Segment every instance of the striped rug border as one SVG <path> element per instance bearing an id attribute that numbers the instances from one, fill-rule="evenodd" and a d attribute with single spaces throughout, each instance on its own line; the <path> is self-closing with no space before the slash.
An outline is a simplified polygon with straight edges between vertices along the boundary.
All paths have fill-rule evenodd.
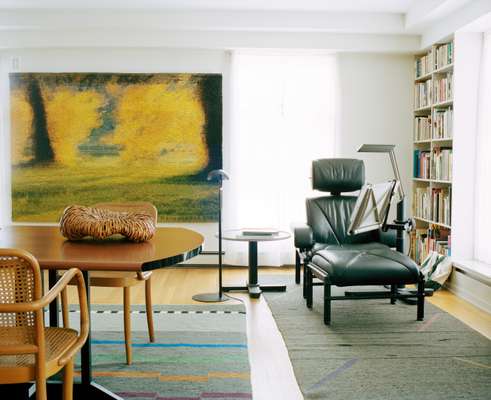
<path id="1" fill-rule="evenodd" d="M 247 312 L 243 311 L 219 310 L 153 310 L 153 314 L 233 314 L 237 315 L 238 314 L 245 315 Z M 123 310 L 91 310 L 91 314 L 123 314 Z M 146 314 L 146 310 L 132 310 L 130 314 Z M 70 310 L 69 313 L 80 313 L 80 310 Z"/>

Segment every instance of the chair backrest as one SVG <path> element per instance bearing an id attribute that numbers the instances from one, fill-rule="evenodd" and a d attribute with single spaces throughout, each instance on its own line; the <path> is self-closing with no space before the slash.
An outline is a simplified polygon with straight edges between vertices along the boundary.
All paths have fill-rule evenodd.
<path id="1" fill-rule="evenodd" d="M 42 298 L 42 294 L 41 275 L 39 265 L 37 261 L 32 255 L 25 251 L 17 249 L 0 249 L 0 304 L 28 303 Z M 0 313 L 0 327 L 31 326 L 35 325 L 35 312 L 20 312 L 18 313 Z"/>
<path id="2" fill-rule="evenodd" d="M 125 212 L 129 212 L 146 214 L 151 216 L 155 224 L 157 224 L 158 216 L 158 212 L 156 208 L 152 203 L 148 202 L 126 202 L 122 203 L 110 202 L 103 202 L 92 205 L 92 207 L 97 208 L 102 208 L 107 209 L 112 211 Z"/>
<path id="3" fill-rule="evenodd" d="M 312 181 L 313 189 L 325 192 L 330 192 L 330 195 L 307 199 L 306 204 L 308 225 L 312 227 L 315 243 L 334 244 L 366 243 L 378 240 L 378 231 L 372 231 L 357 235 L 348 235 L 347 233 L 352 212 L 357 199 L 357 195 L 345 195 L 341 193 L 348 193 L 360 190 L 365 182 L 365 173 L 363 161 L 355 159 L 323 159 L 312 161 Z"/>

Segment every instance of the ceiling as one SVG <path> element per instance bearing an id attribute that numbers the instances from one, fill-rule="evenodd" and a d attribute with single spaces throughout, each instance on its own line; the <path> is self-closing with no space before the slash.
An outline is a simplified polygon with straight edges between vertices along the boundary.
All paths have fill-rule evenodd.
<path id="1" fill-rule="evenodd" d="M 416 0 L 296 0 L 0 0 L 0 8 L 19 9 L 145 9 L 171 9 L 204 10 L 291 10 L 316 11 L 371 12 L 405 13 Z"/>
<path id="2" fill-rule="evenodd" d="M 424 43 L 439 40 L 464 22 L 468 23 L 486 12 L 491 12 L 491 0 L 242 0 L 0 0 L 0 48 L 39 47 L 184 47 L 225 49 L 250 47 L 323 49 L 352 51 L 413 52 L 419 50 Z"/>

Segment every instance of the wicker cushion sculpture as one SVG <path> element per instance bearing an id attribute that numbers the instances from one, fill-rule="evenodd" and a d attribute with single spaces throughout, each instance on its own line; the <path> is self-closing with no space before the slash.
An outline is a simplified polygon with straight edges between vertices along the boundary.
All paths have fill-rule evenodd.
<path id="1" fill-rule="evenodd" d="M 150 215 L 142 213 L 119 212 L 101 208 L 96 208 L 73 205 L 65 209 L 60 221 L 60 230 L 63 236 L 71 240 L 79 240 L 89 236 L 98 239 L 104 239 L 115 234 L 119 234 L 134 242 L 141 242 L 146 241 L 152 238 L 155 232 L 156 228 L 155 220 Z"/>

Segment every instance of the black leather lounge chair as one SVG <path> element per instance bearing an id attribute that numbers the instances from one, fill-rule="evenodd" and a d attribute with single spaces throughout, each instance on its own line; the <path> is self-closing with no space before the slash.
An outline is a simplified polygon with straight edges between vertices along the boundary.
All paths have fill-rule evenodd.
<path id="1" fill-rule="evenodd" d="M 414 261 L 407 256 L 392 249 L 395 244 L 395 232 L 371 231 L 356 235 L 347 235 L 350 219 L 357 197 L 357 193 L 348 193 L 359 190 L 365 182 L 364 161 L 353 159 L 320 159 L 312 163 L 312 183 L 314 189 L 325 192 L 331 195 L 307 199 L 307 225 L 294 228 L 295 245 L 297 249 L 297 277 L 300 278 L 300 267 L 304 265 L 304 295 L 308 307 L 312 308 L 313 285 L 324 285 L 324 324 L 329 325 L 331 321 L 331 301 L 351 299 L 355 296 L 368 299 L 381 298 L 389 298 L 393 305 L 398 298 L 417 298 L 417 320 L 424 320 L 424 279 Z M 343 287 L 365 285 L 390 285 L 391 291 L 354 293 L 350 296 L 331 296 L 331 285 Z M 412 294 L 400 294 L 397 287 L 406 284 L 417 284 L 417 291 Z M 314 276 L 322 282 L 314 282 Z"/>

